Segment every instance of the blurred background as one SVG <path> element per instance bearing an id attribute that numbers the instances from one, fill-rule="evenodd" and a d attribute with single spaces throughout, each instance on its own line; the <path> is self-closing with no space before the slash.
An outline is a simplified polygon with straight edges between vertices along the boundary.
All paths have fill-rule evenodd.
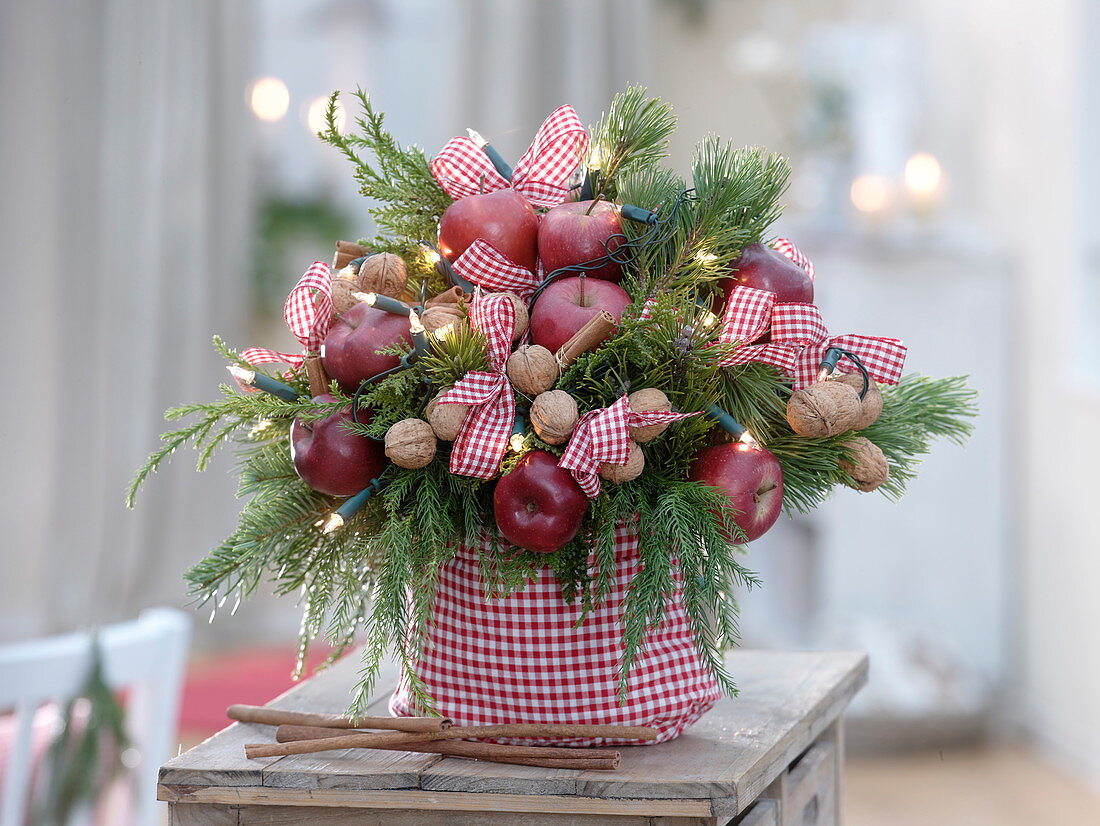
<path id="1" fill-rule="evenodd" d="M 816 263 L 818 298 L 832 329 L 899 336 L 910 346 L 909 370 L 940 375 L 967 373 L 981 394 L 981 417 L 969 447 L 939 446 L 902 504 L 844 491 L 812 517 L 786 520 L 750 549 L 766 587 L 743 598 L 746 646 L 863 649 L 871 653 L 872 678 L 851 712 L 848 823 L 1099 823 L 1100 812 L 1100 485 L 1100 162 L 1095 150 L 1100 129 L 1100 3 L 1091 0 L 801 0 L 298 0 L 41 2 L 0 2 L 0 245 L 6 257 L 4 351 L 15 358 L 13 398 L 5 413 L 0 643 L 129 619 L 151 605 L 186 606 L 182 571 L 231 530 L 237 510 L 229 455 L 198 476 L 185 454 L 150 484 L 136 513 L 123 509 L 123 486 L 157 439 L 165 406 L 211 397 L 225 373 L 208 342 L 217 331 L 233 346 L 290 346 L 279 315 L 287 290 L 312 260 L 330 258 L 334 240 L 373 234 L 346 162 L 313 137 L 328 92 L 364 87 L 399 140 L 434 151 L 471 125 L 516 159 L 548 111 L 567 101 L 591 124 L 617 89 L 636 81 L 673 103 L 680 120 L 670 161 L 683 170 L 695 143 L 708 131 L 789 154 L 795 173 L 778 233 L 791 237 Z M 267 700 L 288 683 L 300 613 L 292 601 L 260 598 L 211 624 L 196 614 L 181 737 L 190 743 L 221 727 L 227 701 Z"/>

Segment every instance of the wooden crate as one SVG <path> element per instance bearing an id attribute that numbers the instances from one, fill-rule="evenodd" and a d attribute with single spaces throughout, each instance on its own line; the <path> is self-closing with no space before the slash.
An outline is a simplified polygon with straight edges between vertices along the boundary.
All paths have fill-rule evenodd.
<path id="1" fill-rule="evenodd" d="M 624 747 L 621 768 L 613 772 L 554 770 L 478 762 L 426 754 L 373 750 L 349 750 L 248 761 L 243 755 L 244 743 L 273 741 L 272 727 L 237 723 L 162 767 L 158 797 L 169 802 L 173 826 L 250 826 L 303 823 L 315 826 L 357 826 L 422 824 L 558 826 L 601 823 L 616 826 L 716 826 L 733 823 L 743 826 L 828 826 L 838 823 L 843 750 L 842 713 L 867 676 L 867 660 L 863 654 L 741 651 L 730 654 L 727 665 L 739 682 L 740 696 L 724 699 L 682 737 L 658 746 Z M 358 667 L 353 656 L 272 702 L 278 708 L 340 713 L 344 708 Z M 379 682 L 379 696 L 369 713 L 382 713 L 397 677 L 390 671 Z"/>

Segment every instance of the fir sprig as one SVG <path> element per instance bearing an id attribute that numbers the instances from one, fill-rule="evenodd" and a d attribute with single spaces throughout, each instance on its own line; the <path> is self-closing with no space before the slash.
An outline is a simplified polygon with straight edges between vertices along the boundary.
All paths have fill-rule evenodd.
<path id="1" fill-rule="evenodd" d="M 612 200 L 616 198 L 619 179 L 645 169 L 651 169 L 668 154 L 668 140 L 675 128 L 676 120 L 670 105 L 656 97 L 649 97 L 647 89 L 641 86 L 631 86 L 615 96 L 608 110 L 592 130 L 587 166 L 596 177 L 595 198 Z"/>

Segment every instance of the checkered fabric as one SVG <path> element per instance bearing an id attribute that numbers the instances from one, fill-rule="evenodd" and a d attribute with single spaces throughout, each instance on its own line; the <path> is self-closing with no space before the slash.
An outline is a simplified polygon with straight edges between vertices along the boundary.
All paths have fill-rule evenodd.
<path id="1" fill-rule="evenodd" d="M 831 337 L 817 307 L 811 304 L 776 304 L 772 317 L 772 335 L 774 340 L 782 342 L 797 342 L 801 345 L 792 374 L 794 389 L 801 389 L 815 382 L 824 353 L 831 347 L 839 347 L 854 353 L 875 380 L 883 384 L 896 385 L 902 376 L 907 350 L 900 339 L 850 334 Z M 857 372 L 856 366 L 844 360 L 837 367 L 842 372 Z"/>
<path id="2" fill-rule="evenodd" d="M 469 137 L 457 137 L 450 140 L 432 161 L 430 166 L 432 173 L 443 189 L 455 200 L 472 195 L 495 191 L 511 186 L 536 207 L 553 207 L 565 201 L 568 195 L 568 180 L 587 151 L 589 138 L 572 106 L 563 105 L 549 115 L 540 128 L 531 144 L 515 167 L 511 184 L 498 173 L 482 149 Z"/>
<path id="3" fill-rule="evenodd" d="M 289 330 L 303 346 L 303 354 L 285 353 L 263 348 L 248 348 L 242 354 L 242 358 L 251 365 L 268 363 L 286 363 L 294 367 L 300 366 L 308 355 L 317 353 L 330 327 L 332 318 L 331 273 L 328 264 L 316 260 L 290 292 L 284 306 L 284 320 Z"/>
<path id="4" fill-rule="evenodd" d="M 621 615 L 623 602 L 641 566 L 636 529 L 620 524 L 616 534 L 617 576 L 605 601 L 576 628 L 582 612 L 579 604 L 568 605 L 561 599 L 560 584 L 547 566 L 522 591 L 500 599 L 487 599 L 477 554 L 490 550 L 487 545 L 462 546 L 441 572 L 425 647 L 415 669 L 443 714 L 461 725 L 544 723 L 644 725 L 659 729 L 658 743 L 677 737 L 721 697 L 720 688 L 698 658 L 682 599 L 678 592 L 666 606 L 665 619 L 651 632 L 630 671 L 629 692 L 623 704 L 618 704 L 619 664 L 623 653 Z M 496 741 L 517 744 L 608 745 L 637 742 L 610 738 L 527 738 Z M 421 714 L 404 683 L 390 699 L 390 712 L 398 717 Z"/>
<path id="5" fill-rule="evenodd" d="M 516 264 L 483 239 L 478 238 L 453 263 L 453 267 L 457 273 L 468 280 L 489 290 L 513 292 L 526 300 L 532 294 L 539 283 L 538 277 L 530 270 Z"/>
<path id="6" fill-rule="evenodd" d="M 723 366 L 734 366 L 756 361 L 771 364 L 789 374 L 793 374 L 801 344 L 783 341 L 774 341 L 762 344 L 750 344 L 769 330 L 777 295 L 771 291 L 742 286 L 733 288 L 727 303 L 718 342 L 738 345 L 736 349 L 722 361 Z"/>
<path id="7" fill-rule="evenodd" d="M 497 475 L 514 424 L 515 414 L 514 392 L 504 371 L 511 348 L 516 321 L 516 309 L 512 298 L 506 293 L 488 294 L 479 289 L 475 292 L 470 311 L 471 324 L 487 336 L 491 371 L 470 371 L 439 399 L 439 404 L 466 404 L 471 408 L 465 419 L 452 448 L 449 468 L 453 474 L 489 480 Z"/>
<path id="8" fill-rule="evenodd" d="M 699 413 L 634 412 L 630 407 L 628 396 L 624 395 L 609 407 L 590 411 L 581 417 L 558 464 L 570 471 L 581 488 L 590 499 L 599 495 L 601 488 L 601 480 L 598 474 L 601 464 L 625 465 L 629 459 L 630 443 L 629 428 L 673 422 Z"/>
<path id="9" fill-rule="evenodd" d="M 812 261 L 799 250 L 789 239 L 783 238 L 776 238 L 771 245 L 775 249 L 804 270 L 811 280 L 815 280 L 815 269 Z"/>

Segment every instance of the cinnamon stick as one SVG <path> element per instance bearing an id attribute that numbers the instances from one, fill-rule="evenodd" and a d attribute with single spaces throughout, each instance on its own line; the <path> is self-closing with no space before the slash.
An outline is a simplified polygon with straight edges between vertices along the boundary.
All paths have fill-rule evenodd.
<path id="1" fill-rule="evenodd" d="M 331 380 L 324 368 L 320 356 L 308 356 L 305 361 L 306 372 L 308 377 L 311 396 L 317 396 L 329 392 Z"/>
<path id="2" fill-rule="evenodd" d="M 558 351 L 556 356 L 561 365 L 565 367 L 571 364 L 583 353 L 595 349 L 604 341 L 614 333 L 618 326 L 614 316 L 602 309 L 580 328 Z"/>
<path id="3" fill-rule="evenodd" d="M 370 250 L 355 243 L 344 241 L 337 241 L 332 270 L 338 271 L 355 259 L 370 254 Z"/>
<path id="4" fill-rule="evenodd" d="M 464 727 L 453 726 L 445 730 L 412 732 L 380 732 L 350 733 L 337 737 L 272 744 L 249 744 L 245 746 L 247 757 L 268 757 L 352 748 L 376 748 L 402 750 L 408 745 L 436 741 L 468 738 L 589 737 L 651 740 L 657 738 L 657 730 L 650 727 L 601 725 L 537 724 L 511 724 Z"/>
<path id="5" fill-rule="evenodd" d="M 466 741 L 437 740 L 406 745 L 402 750 L 409 751 L 489 759 L 488 755 L 550 759 L 597 759 L 618 761 L 620 754 L 619 750 L 604 748 L 536 746 L 524 746 Z M 282 743 L 326 739 L 342 736 L 340 730 L 322 727 L 291 725 L 281 725 L 276 732 L 276 741 Z"/>
<path id="6" fill-rule="evenodd" d="M 431 298 L 424 302 L 425 309 L 431 308 L 437 306 L 451 306 L 465 303 L 468 297 L 466 293 L 459 287 L 455 286 L 446 291 Z"/>
<path id="7" fill-rule="evenodd" d="M 394 732 L 440 732 L 453 726 L 453 721 L 447 718 L 425 717 L 362 717 L 355 720 L 345 716 L 293 711 L 237 704 L 229 706 L 226 713 L 229 718 L 237 721 L 278 726 L 287 724 L 296 725 L 318 726 L 337 729 L 353 729 L 357 728 L 378 729 Z"/>

